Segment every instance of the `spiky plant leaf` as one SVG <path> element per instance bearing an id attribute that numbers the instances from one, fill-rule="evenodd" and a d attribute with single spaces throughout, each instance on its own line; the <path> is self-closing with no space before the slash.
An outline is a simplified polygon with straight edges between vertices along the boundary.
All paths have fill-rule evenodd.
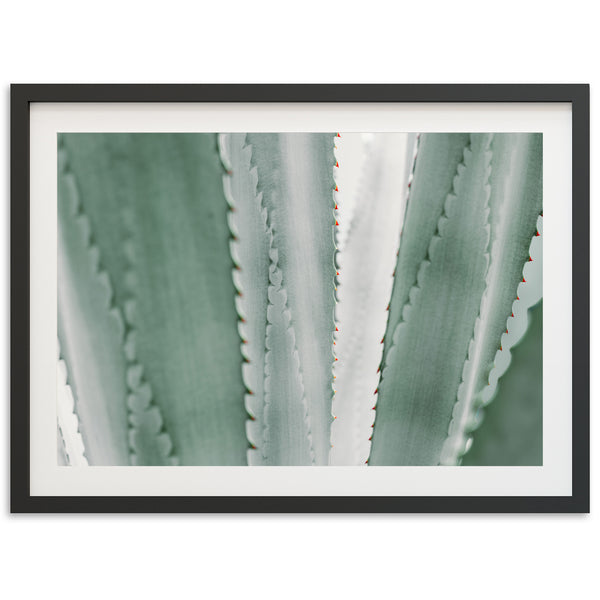
<path id="1" fill-rule="evenodd" d="M 381 361 L 383 347 L 380 342 L 385 332 L 388 305 L 393 281 L 392 275 L 395 265 L 403 218 L 416 136 L 408 134 L 378 134 L 371 135 L 366 148 L 367 154 L 352 213 L 347 216 L 346 208 L 340 199 L 338 213 L 340 222 L 351 219 L 343 249 L 339 252 L 338 302 L 336 309 L 337 329 L 336 337 L 335 394 L 333 404 L 332 445 L 330 465 L 360 465 L 365 463 L 369 454 L 373 420 L 375 415 L 372 409 L 374 402 L 373 393 L 379 381 L 378 367 Z M 340 162 L 341 171 L 346 167 Z M 347 144 L 346 135 L 341 138 Z"/>
<path id="2" fill-rule="evenodd" d="M 490 215 L 492 241 L 490 255 L 490 265 L 486 279 L 486 289 L 481 300 L 480 308 L 457 396 L 448 438 L 442 452 L 442 464 L 456 464 L 464 453 L 468 436 L 469 422 L 486 398 L 491 398 L 494 390 L 487 390 L 489 377 L 502 335 L 508 333 L 507 322 L 513 311 L 513 303 L 517 297 L 517 288 L 530 277 L 523 277 L 523 266 L 531 260 L 530 247 L 535 236 L 538 217 L 542 210 L 542 134 L 495 134 L 492 146 L 493 155 L 491 180 Z M 539 294 L 541 297 L 541 248 L 534 267 L 539 267 Z"/>
<path id="3" fill-rule="evenodd" d="M 108 273 L 101 266 L 99 249 L 92 237 L 90 223 L 82 208 L 76 179 L 70 166 L 65 148 L 61 143 L 58 150 L 58 327 L 62 355 L 68 367 L 69 383 L 75 397 L 75 409 L 78 415 L 87 458 L 93 465 L 129 465 L 128 428 L 126 403 L 125 360 L 123 348 L 124 326 L 120 311 L 113 302 L 113 290 Z"/>
<path id="4" fill-rule="evenodd" d="M 262 194 L 257 194 L 257 178 L 256 169 L 251 167 L 251 148 L 246 143 L 246 133 L 233 133 L 219 135 L 220 152 L 227 169 L 223 179 L 225 194 L 232 209 L 229 215 L 230 228 L 234 237 L 229 244 L 235 266 L 233 272 L 235 287 L 242 292 L 236 296 L 236 305 L 240 321 L 238 327 L 242 341 L 241 349 L 244 359 L 242 367 L 243 378 L 246 389 L 245 405 L 250 418 L 246 425 L 247 437 L 252 446 L 248 451 L 248 464 L 258 466 L 266 464 L 264 455 L 265 367 L 269 270 L 270 235 L 267 229 L 267 210 L 261 204 Z"/>
<path id="5" fill-rule="evenodd" d="M 474 434 L 472 448 L 462 457 L 462 464 L 469 466 L 530 466 L 542 465 L 542 345 L 543 305 L 541 301 L 529 311 L 529 327 L 526 334 L 512 352 L 511 366 L 498 383 L 498 391 L 495 399 L 485 411 L 485 416 L 482 424 Z"/>
<path id="6" fill-rule="evenodd" d="M 137 356 L 172 439 L 182 465 L 245 465 L 247 444 L 244 425 L 247 416 L 242 401 L 244 390 L 241 375 L 241 360 L 231 271 L 233 266 L 229 251 L 228 208 L 222 185 L 223 170 L 219 159 L 216 134 L 134 134 L 133 139 L 132 187 L 134 222 L 132 249 L 134 254 L 136 299 L 135 314 Z"/>
<path id="7" fill-rule="evenodd" d="M 401 321 L 403 308 L 408 301 L 408 295 L 416 280 L 418 270 L 426 257 L 430 242 L 436 231 L 439 217 L 442 213 L 444 204 L 452 188 L 453 181 L 459 164 L 463 159 L 463 152 L 469 141 L 469 135 L 461 133 L 425 133 L 420 136 L 417 162 L 407 204 L 405 221 L 406 225 L 403 229 L 397 265 L 394 275 L 394 284 L 388 319 L 387 332 L 393 332 Z M 384 361 L 392 345 L 389 342 L 384 345 Z"/>
<path id="8" fill-rule="evenodd" d="M 257 174 L 257 191 L 261 196 L 261 208 L 266 210 L 266 222 L 269 247 L 269 274 L 264 391 L 265 395 L 264 429 L 262 455 L 266 464 L 327 464 L 330 445 L 329 434 L 331 419 L 334 306 L 335 256 L 334 233 L 333 170 L 335 162 L 333 134 L 250 134 L 246 136 L 251 149 L 251 163 Z M 296 432 L 306 433 L 297 438 Z"/>
<path id="9" fill-rule="evenodd" d="M 481 305 L 457 397 L 449 433 L 442 452 L 442 464 L 456 464 L 465 451 L 471 421 L 480 406 L 493 396 L 495 388 L 488 386 L 488 376 L 493 367 L 500 339 L 502 348 L 509 350 L 511 345 L 518 342 L 519 338 L 511 338 L 505 342 L 501 338 L 509 329 L 515 314 L 538 301 L 542 294 L 541 267 L 541 238 L 536 241 L 537 228 L 541 229 L 542 193 L 542 134 L 512 134 L 495 134 L 492 145 L 493 155 L 491 180 L 492 192 L 490 197 L 492 238 L 490 264 L 486 280 L 486 289 L 481 300 Z M 534 294 L 530 303 L 525 305 L 521 302 L 514 307 L 515 297 Z M 535 290 L 523 288 L 523 284 L 536 285 Z M 539 243 L 539 251 L 532 249 Z M 529 264 L 535 256 L 535 265 Z"/>
<path id="10" fill-rule="evenodd" d="M 112 249 L 111 259 L 107 251 L 106 267 L 113 270 L 125 316 L 123 376 L 130 424 L 129 439 L 134 464 L 174 464 L 176 452 L 181 464 L 210 465 L 245 464 L 247 443 L 244 431 L 243 385 L 241 378 L 241 361 L 228 240 L 227 206 L 222 187 L 222 171 L 215 134 L 67 134 L 67 144 L 76 150 L 88 203 L 95 208 L 98 244 Z M 113 212 L 112 222 L 102 211 Z"/>
<path id="11" fill-rule="evenodd" d="M 415 465 L 437 464 L 447 432 L 457 388 L 485 284 L 485 276 L 488 269 L 490 172 L 492 134 L 472 134 L 469 146 L 464 149 L 463 162 L 458 165 L 451 192 L 447 196 L 426 252 L 400 313 L 401 319 L 395 329 L 388 328 L 387 342 L 389 346 L 380 382 L 370 464 Z M 415 192 L 421 185 L 416 171 L 413 185 Z M 407 216 L 405 230 L 416 226 Z M 391 302 L 398 302 L 398 297 L 394 294 Z"/>
<path id="12" fill-rule="evenodd" d="M 473 269 L 467 256 L 454 253 L 477 240 L 478 228 L 467 220 L 448 237 L 443 234 L 447 224 L 443 214 L 438 225 L 444 250 L 440 254 L 447 262 L 447 274 L 437 273 L 437 285 L 432 275 L 436 262 L 431 250 L 440 245 L 434 237 L 428 259 L 423 262 L 415 285 L 402 309 L 402 319 L 395 330 L 391 330 L 392 318 L 388 324 L 388 334 L 393 335 L 385 361 L 380 388 L 380 400 L 384 412 L 394 405 L 404 425 L 394 433 L 404 440 L 408 427 L 414 437 L 410 440 L 412 457 L 402 464 L 457 464 L 465 450 L 469 433 L 477 426 L 478 408 L 491 399 L 499 373 L 497 367 L 491 374 L 493 363 L 503 360 L 501 349 L 507 327 L 516 330 L 520 328 L 520 316 L 510 318 L 512 311 L 519 312 L 519 307 L 513 304 L 518 291 L 523 284 L 524 262 L 528 262 L 531 240 L 541 208 L 541 137 L 534 134 L 498 134 L 490 137 L 483 152 L 487 165 L 479 177 L 484 189 L 473 187 L 467 196 L 479 201 L 474 210 L 484 204 L 489 213 L 483 227 L 491 233 L 491 243 L 483 247 L 471 246 L 471 250 L 484 260 L 485 292 L 481 287 L 481 267 Z M 396 344 L 412 343 L 410 325 L 416 307 L 419 316 L 423 309 L 423 300 L 436 289 L 441 301 L 437 307 L 429 306 L 429 328 L 422 322 L 421 338 L 440 342 L 436 353 L 432 349 L 421 356 L 421 361 L 432 367 L 428 385 L 423 385 L 424 373 L 412 372 L 416 385 L 407 391 L 413 402 L 406 404 L 406 388 L 393 388 L 397 401 L 391 401 L 389 382 L 407 366 L 396 358 Z M 471 135 L 471 147 L 465 151 L 465 165 L 460 165 L 454 183 L 456 191 L 465 177 L 474 176 L 473 183 L 477 185 L 476 171 L 469 166 L 476 149 L 474 142 L 485 138 Z M 452 273 L 462 285 L 462 292 L 448 296 L 444 281 L 448 273 Z M 390 440 L 393 429 L 387 437 L 389 447 L 379 455 L 372 452 L 372 465 L 381 459 L 388 460 L 387 452 L 397 449 Z M 428 451 L 425 456 L 418 452 L 419 443 L 427 443 Z M 467 306 L 473 307 L 478 304 L 475 314 L 463 312 Z M 452 364 L 452 368 L 443 379 L 438 368 L 447 369 Z M 422 286 L 429 281 L 431 288 L 428 295 Z M 416 193 L 420 185 L 415 179 L 412 190 Z M 444 436 L 444 423 L 449 430 L 449 436 Z M 399 264 L 404 250 L 401 244 Z M 419 344 L 413 346 L 419 356 Z M 375 441 L 379 434 L 376 422 Z M 393 295 L 392 304 L 398 299 Z M 385 421 L 379 432 L 385 429 Z M 452 402 L 452 387 L 455 397 Z"/>

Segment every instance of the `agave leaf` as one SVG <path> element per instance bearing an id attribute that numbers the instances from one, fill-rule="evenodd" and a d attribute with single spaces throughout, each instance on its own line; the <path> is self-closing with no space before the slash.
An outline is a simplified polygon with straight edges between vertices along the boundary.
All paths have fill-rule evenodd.
<path id="1" fill-rule="evenodd" d="M 408 295 L 416 280 L 418 270 L 427 254 L 431 238 L 435 234 L 439 216 L 441 215 L 445 201 L 452 188 L 452 184 L 459 164 L 463 159 L 463 152 L 469 141 L 469 134 L 457 133 L 425 133 L 420 136 L 414 175 L 408 199 L 405 221 L 406 225 L 403 229 L 388 319 L 387 332 L 393 332 L 401 321 L 403 308 L 408 301 Z M 392 344 L 384 344 L 384 361 Z"/>
<path id="2" fill-rule="evenodd" d="M 523 265 L 530 261 L 530 245 L 536 233 L 536 223 L 542 208 L 542 143 L 541 134 L 496 134 L 492 143 L 493 158 L 492 163 L 490 209 L 491 233 L 492 238 L 490 264 L 486 280 L 486 289 L 481 300 L 480 308 L 457 396 L 448 436 L 442 452 L 442 464 L 457 464 L 466 449 L 469 424 L 481 404 L 493 395 L 494 389 L 488 389 L 488 376 L 493 366 L 499 345 L 508 350 L 519 339 L 501 342 L 501 337 L 511 326 L 511 314 L 519 311 L 512 306 L 517 295 L 517 287 L 530 278 L 523 276 Z M 539 295 L 535 301 L 541 296 L 541 250 L 535 266 L 540 266 L 539 277 Z"/>
<path id="3" fill-rule="evenodd" d="M 437 213 L 436 226 L 431 228 L 432 207 L 425 201 L 419 210 L 410 208 L 415 196 L 410 199 L 404 230 L 425 234 L 433 229 L 426 251 L 408 293 L 403 294 L 403 285 L 393 292 L 392 302 L 396 303 L 406 297 L 406 303 L 397 311 L 401 319 L 394 329 L 390 314 L 386 336 L 387 351 L 378 393 L 376 419 L 369 463 L 375 465 L 423 465 L 438 464 L 442 445 L 446 438 L 462 370 L 485 285 L 490 237 L 489 214 L 491 145 L 492 134 L 472 134 L 469 146 L 463 150 L 463 158 L 441 211 Z M 419 170 L 419 156 L 411 191 L 416 194 L 427 174 Z M 399 264 L 404 264 L 402 257 L 405 248 L 401 244 Z M 428 211 L 427 219 L 419 211 Z"/>
<path id="4" fill-rule="evenodd" d="M 292 432 L 307 432 L 306 440 L 298 440 L 300 447 L 287 449 L 264 458 L 269 465 L 284 460 L 289 464 L 327 464 L 330 446 L 333 353 L 335 256 L 334 233 L 333 171 L 335 163 L 333 134 L 252 134 L 246 136 L 251 149 L 251 165 L 256 167 L 261 206 L 267 210 L 267 226 L 270 233 L 269 298 L 266 359 L 265 400 L 270 409 L 266 412 L 265 430 L 269 454 L 280 444 L 295 443 L 296 437 L 286 441 L 286 436 Z M 290 401 L 294 406 L 283 411 L 280 405 Z M 312 449 L 307 460 L 307 442 Z"/>
<path id="5" fill-rule="evenodd" d="M 227 207 L 222 188 L 222 167 L 219 160 L 215 134 L 68 134 L 63 137 L 77 159 L 76 167 L 87 206 L 94 219 L 98 246 L 107 250 L 105 263 L 116 282 L 116 298 L 123 308 L 125 323 L 118 369 L 125 391 L 129 415 L 122 420 L 128 431 L 133 464 L 175 464 L 174 448 L 183 464 L 245 464 L 246 446 L 239 348 L 228 242 Z M 103 395 L 96 402 L 102 406 Z"/>
<path id="6" fill-rule="evenodd" d="M 159 408 L 154 404 L 152 390 L 143 375 L 143 368 L 137 360 L 135 314 L 136 302 L 134 248 L 132 240 L 135 218 L 133 211 L 134 194 L 132 190 L 134 163 L 133 137 L 129 134 L 62 134 L 61 141 L 78 177 L 81 207 L 89 214 L 95 235 L 94 240 L 103 256 L 103 261 L 113 276 L 116 303 L 124 310 L 125 328 L 123 339 L 123 350 L 126 361 L 126 376 L 130 461 L 136 465 L 166 465 L 175 463 L 176 459 L 171 456 L 172 442 L 165 430 Z"/>
<path id="7" fill-rule="evenodd" d="M 336 343 L 335 384 L 336 393 L 333 403 L 332 446 L 330 463 L 334 465 L 363 465 L 369 457 L 371 429 L 375 415 L 372 407 L 374 403 L 373 392 L 377 387 L 383 347 L 380 342 L 385 332 L 388 306 L 393 281 L 392 276 L 396 260 L 415 145 L 415 134 L 373 134 L 367 146 L 367 155 L 345 244 L 338 256 L 339 267 L 338 302 L 336 308 L 337 326 Z M 346 207 L 339 201 L 338 219 L 342 222 L 346 219 Z"/>
<path id="8" fill-rule="evenodd" d="M 232 209 L 229 215 L 230 228 L 234 236 L 230 243 L 231 252 L 235 265 L 233 276 L 235 287 L 243 293 L 236 296 L 236 306 L 240 320 L 238 326 L 242 341 L 241 350 L 244 357 L 242 372 L 246 389 L 245 402 L 246 409 L 251 418 L 246 425 L 247 437 L 253 448 L 248 450 L 248 465 L 266 465 L 264 454 L 265 366 L 268 292 L 269 282 L 269 259 L 270 236 L 267 231 L 267 210 L 261 206 L 262 195 L 257 193 L 257 173 L 250 165 L 251 149 L 246 143 L 246 133 L 233 133 L 219 135 L 220 153 L 228 171 L 223 180 L 225 194 Z"/>
<path id="9" fill-rule="evenodd" d="M 181 464 L 190 465 L 246 465 L 247 442 L 243 425 L 247 417 L 242 401 L 244 390 L 242 379 L 234 285 L 231 276 L 233 265 L 228 246 L 230 235 L 227 220 L 228 207 L 222 188 L 223 168 L 219 160 L 216 134 L 133 134 L 132 138 L 131 165 L 129 188 L 133 203 L 134 218 L 130 249 L 135 267 L 133 285 L 136 301 L 129 319 L 136 327 L 135 346 L 139 368 L 131 376 L 138 382 L 144 378 L 149 385 Z M 161 437 L 162 455 L 170 451 L 168 438 Z"/>
<path id="10" fill-rule="evenodd" d="M 75 177 L 69 165 L 65 148 L 60 144 L 58 151 L 58 304 L 59 308 L 58 323 L 61 354 L 67 365 L 70 378 L 69 383 L 75 397 L 75 409 L 80 421 L 80 427 L 88 460 L 94 465 L 124 465 L 129 463 L 127 412 L 126 406 L 125 361 L 123 350 L 124 325 L 120 312 L 113 302 L 113 290 L 108 273 L 100 266 L 100 252 L 91 235 L 90 223 L 82 208 Z"/>
<path id="11" fill-rule="evenodd" d="M 479 466 L 491 465 L 506 466 L 529 466 L 542 465 L 542 338 L 543 310 L 541 301 L 529 311 L 529 327 L 526 334 L 512 351 L 513 355 L 511 366 L 498 383 L 498 390 L 495 400 L 485 411 L 485 418 L 481 426 L 475 433 L 472 448 L 463 456 L 462 465 Z"/>
<path id="12" fill-rule="evenodd" d="M 287 301 L 287 292 L 281 287 L 282 273 L 278 265 L 278 250 L 273 248 L 270 251 L 271 263 L 269 269 L 269 277 L 266 339 L 264 433 L 262 452 L 266 464 L 279 465 L 309 465 L 315 463 L 315 456 L 310 419 L 297 346 L 295 330 L 291 323 L 291 316 Z"/>

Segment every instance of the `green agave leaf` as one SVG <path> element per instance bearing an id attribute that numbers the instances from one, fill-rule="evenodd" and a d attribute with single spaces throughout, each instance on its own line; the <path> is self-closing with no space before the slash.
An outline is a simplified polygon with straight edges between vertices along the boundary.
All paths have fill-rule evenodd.
<path id="1" fill-rule="evenodd" d="M 222 184 L 223 168 L 220 162 L 216 134 L 133 134 L 132 141 L 130 183 L 134 220 L 129 253 L 133 255 L 135 302 L 128 320 L 135 324 L 135 353 L 140 367 L 130 376 L 138 382 L 145 378 L 155 403 L 160 410 L 180 462 L 186 465 L 246 465 L 247 442 L 244 427 L 247 416 L 242 400 L 244 394 L 234 289 L 231 273 L 233 265 L 229 250 L 228 207 Z M 161 456 L 170 451 L 170 441 L 164 435 L 161 439 Z"/>
<path id="2" fill-rule="evenodd" d="M 233 276 L 235 287 L 243 293 L 236 295 L 236 307 L 240 319 L 238 327 L 242 340 L 241 349 L 244 359 L 242 367 L 243 380 L 246 388 L 245 403 L 246 409 L 251 418 L 246 424 L 247 437 L 253 447 L 248 450 L 248 465 L 267 465 L 264 454 L 265 406 L 265 367 L 269 273 L 269 261 L 270 235 L 267 230 L 267 210 L 261 206 L 262 195 L 257 193 L 257 178 L 256 169 L 251 167 L 251 148 L 246 143 L 246 133 L 231 133 L 218 136 L 222 159 L 228 171 L 223 180 L 225 194 L 232 210 L 229 215 L 230 228 L 234 237 L 229 244 L 235 265 Z"/>
<path id="3" fill-rule="evenodd" d="M 59 143 L 58 156 L 58 329 L 62 355 L 67 365 L 70 378 L 69 384 L 75 396 L 75 410 L 78 415 L 87 458 L 92 465 L 124 465 L 129 463 L 127 411 L 126 405 L 125 360 L 123 349 L 124 324 L 120 312 L 113 302 L 113 290 L 108 273 L 100 266 L 100 251 L 92 237 L 90 223 L 82 207 L 75 177 L 71 169 L 64 146 Z"/>
<path id="4" fill-rule="evenodd" d="M 430 242 L 436 231 L 437 225 L 459 165 L 463 159 L 463 152 L 469 141 L 469 135 L 461 133 L 425 133 L 420 135 L 414 175 L 409 194 L 401 240 L 388 319 L 387 332 L 393 332 L 401 321 L 403 308 L 408 301 L 408 295 L 416 280 L 418 270 L 426 257 Z M 392 345 L 389 343 L 384 345 L 384 361 Z"/>
<path id="5" fill-rule="evenodd" d="M 369 455 L 373 421 L 375 416 L 373 391 L 377 388 L 383 347 L 380 343 L 386 329 L 387 309 L 392 287 L 394 271 L 408 188 L 409 176 L 412 172 L 416 136 L 412 134 L 377 134 L 370 135 L 366 148 L 367 157 L 351 215 L 344 246 L 338 255 L 339 271 L 337 319 L 335 379 L 336 394 L 333 403 L 332 445 L 330 465 L 364 465 Z M 343 224 L 347 214 L 345 205 L 339 200 L 338 219 Z M 346 166 L 340 162 L 340 174 Z"/>
<path id="6" fill-rule="evenodd" d="M 315 457 L 309 412 L 297 346 L 295 330 L 291 323 L 291 315 L 288 305 L 286 292 L 282 287 L 282 272 L 278 265 L 278 250 L 271 247 L 270 258 L 267 318 L 265 372 L 265 394 L 263 454 L 266 464 L 281 465 L 308 465 L 315 464 Z"/>
<path id="7" fill-rule="evenodd" d="M 333 134 L 252 134 L 247 134 L 247 142 L 251 147 L 251 165 L 257 172 L 257 191 L 261 198 L 261 208 L 266 210 L 267 237 L 269 244 L 269 270 L 264 391 L 265 404 L 262 454 L 265 464 L 327 464 L 330 447 L 333 354 L 335 257 L 334 233 L 333 170 L 335 162 Z"/>
<path id="8" fill-rule="evenodd" d="M 477 466 L 495 465 L 502 466 L 542 466 L 542 351 L 543 307 L 541 301 L 529 311 L 529 327 L 525 336 L 513 349 L 513 356 L 511 366 L 498 383 L 498 390 L 495 400 L 485 411 L 485 418 L 480 428 L 474 433 L 474 443 L 462 460 L 462 465 Z"/>
<path id="9" fill-rule="evenodd" d="M 122 401 L 127 413 L 114 427 L 126 427 L 133 464 L 171 464 L 208 465 L 246 464 L 247 441 L 244 434 L 245 411 L 241 399 L 243 395 L 231 259 L 228 246 L 227 203 L 223 194 L 221 166 L 215 134 L 65 134 L 65 143 L 77 158 L 76 169 L 85 202 L 96 225 L 97 245 L 106 251 L 106 265 L 116 282 L 116 300 L 122 305 L 125 320 L 119 364 L 111 373 L 123 383 Z M 107 402 L 104 389 L 95 402 L 101 406 Z"/>
<path id="10" fill-rule="evenodd" d="M 395 328 L 391 313 L 386 337 L 387 351 L 378 393 L 376 418 L 369 463 L 373 465 L 425 465 L 438 464 L 443 443 L 446 438 L 462 370 L 478 313 L 488 267 L 490 234 L 489 215 L 492 134 L 473 134 L 463 153 L 463 162 L 458 165 L 451 192 L 447 196 L 440 212 L 433 211 L 438 203 L 424 202 L 418 209 L 415 198 L 423 180 L 430 181 L 430 176 L 419 169 L 418 157 L 404 230 L 425 235 L 431 230 L 426 251 L 408 292 L 404 293 L 406 286 L 396 285 L 391 300 L 400 319 Z M 409 260 L 403 259 L 404 239 L 400 248 L 399 266 L 410 263 L 415 254 L 415 244 L 407 243 L 410 253 Z M 442 164 L 447 163 L 449 147 L 438 158 Z M 403 268 L 399 277 L 411 276 L 411 270 Z M 431 226 L 431 214 L 437 215 L 435 228 Z M 430 194 L 439 194 L 440 183 Z M 397 303 L 406 298 L 399 310 Z"/>
<path id="11" fill-rule="evenodd" d="M 542 208 L 542 134 L 495 134 L 492 144 L 493 155 L 491 180 L 490 215 L 492 242 L 486 284 L 468 353 L 447 439 L 442 452 L 442 464 L 457 464 L 465 451 L 471 422 L 480 406 L 493 395 L 493 389 L 488 390 L 488 378 L 500 345 L 509 350 L 509 341 L 501 343 L 501 338 L 511 325 L 510 317 L 518 310 L 512 306 L 518 294 L 516 288 L 530 278 L 523 276 L 523 266 L 530 261 L 530 245 L 536 233 L 536 223 Z M 539 293 L 541 297 L 541 270 Z"/>

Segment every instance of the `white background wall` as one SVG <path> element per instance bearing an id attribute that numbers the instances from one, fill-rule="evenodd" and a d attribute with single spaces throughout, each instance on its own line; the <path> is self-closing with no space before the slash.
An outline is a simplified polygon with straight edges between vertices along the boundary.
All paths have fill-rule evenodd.
<path id="1" fill-rule="evenodd" d="M 0 587 L 8 598 L 161 598 L 165 597 L 248 598 L 466 598 L 593 598 L 600 592 L 597 554 L 600 537 L 600 515 L 592 478 L 592 516 L 412 516 L 7 516 L 8 442 L 0 445 L 4 487 L 0 520 Z M 550 2 L 513 1 L 394 2 L 254 1 L 205 2 L 45 1 L 13 2 L 3 6 L 0 56 L 3 145 L 0 166 L 5 194 L 8 198 L 8 83 L 20 82 L 591 82 L 593 115 L 598 113 L 598 22 L 592 3 L 572 0 L 555 9 Z M 598 301 L 598 243 L 592 240 L 592 304 Z M 598 318 L 593 316 L 592 366 L 598 362 Z M 8 241 L 1 243 L 3 279 L 8 280 Z M 0 368 L 8 398 L 8 342 Z M 2 338 L 8 340 L 7 299 L 3 297 Z M 592 401 L 597 400 L 598 380 L 592 368 Z M 592 435 L 599 433 L 597 411 L 592 408 Z M 599 226 L 597 208 L 592 206 L 592 232 Z M 592 444 L 592 466 L 598 465 L 598 444 Z M 598 131 L 592 123 L 592 165 Z M 5 203 L 3 232 L 8 239 L 8 210 Z M 6 409 L 3 432 L 8 433 Z"/>

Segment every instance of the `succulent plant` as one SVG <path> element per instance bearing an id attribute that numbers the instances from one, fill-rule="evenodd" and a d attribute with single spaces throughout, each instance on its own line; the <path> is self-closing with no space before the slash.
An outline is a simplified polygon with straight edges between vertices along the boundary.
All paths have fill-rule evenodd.
<path id="1" fill-rule="evenodd" d="M 366 465 L 517 464 L 541 462 L 541 322 L 542 142 L 540 134 L 406 134 L 238 133 L 225 134 L 69 133 L 58 138 L 59 285 L 58 454 L 61 465 Z M 513 445 L 518 430 L 532 442 L 514 457 L 502 443 L 500 433 Z M 476 431 L 491 400 L 497 396 L 489 422 Z"/>

